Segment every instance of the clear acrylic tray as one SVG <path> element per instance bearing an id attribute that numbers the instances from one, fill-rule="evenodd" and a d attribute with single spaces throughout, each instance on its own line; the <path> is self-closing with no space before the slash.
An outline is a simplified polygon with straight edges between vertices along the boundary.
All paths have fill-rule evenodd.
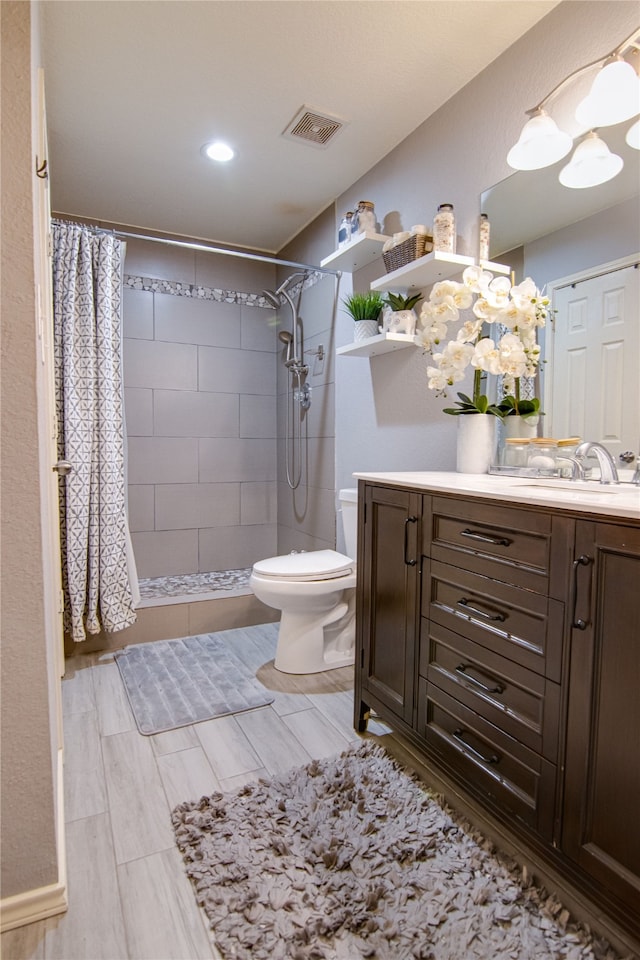
<path id="1" fill-rule="evenodd" d="M 492 475 L 516 477 L 529 478 L 554 478 L 561 477 L 561 472 L 559 468 L 543 470 L 536 467 L 526 467 L 495 465 L 490 465 L 488 473 Z"/>

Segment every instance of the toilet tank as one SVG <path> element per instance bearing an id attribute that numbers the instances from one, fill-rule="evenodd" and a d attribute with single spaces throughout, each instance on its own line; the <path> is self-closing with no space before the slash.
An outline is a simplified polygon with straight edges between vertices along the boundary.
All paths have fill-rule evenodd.
<path id="1" fill-rule="evenodd" d="M 346 553 L 351 559 L 355 560 L 357 556 L 357 488 L 347 488 L 339 491 L 339 498 L 342 514 L 343 532 L 344 536 Z"/>

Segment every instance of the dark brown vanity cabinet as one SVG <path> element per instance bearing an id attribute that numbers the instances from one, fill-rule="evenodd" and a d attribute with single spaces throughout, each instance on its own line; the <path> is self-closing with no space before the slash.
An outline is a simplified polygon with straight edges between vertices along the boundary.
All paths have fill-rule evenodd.
<path id="1" fill-rule="evenodd" d="M 640 926 L 640 528 L 580 520 L 576 525 L 575 589 L 572 607 L 568 677 L 568 703 L 562 837 L 562 850 L 603 887 L 625 904 Z"/>
<path id="2" fill-rule="evenodd" d="M 362 731 L 366 724 L 365 713 L 371 708 L 381 712 L 385 710 L 410 727 L 413 723 L 416 644 L 417 640 L 420 557 L 419 552 L 422 512 L 422 495 L 408 491 L 362 484 L 359 495 L 358 578 L 357 615 L 359 642 L 355 687 L 356 709 L 356 727 Z"/>
<path id="3" fill-rule="evenodd" d="M 361 481 L 360 506 L 355 723 L 363 731 L 371 709 L 419 746 L 434 765 L 570 879 L 635 937 L 640 937 L 640 523 L 630 520 L 613 521 L 579 512 L 523 506 Z"/>
<path id="4" fill-rule="evenodd" d="M 565 609 L 564 595 L 568 554 L 568 524 L 550 515 L 492 503 L 469 503 L 460 498 L 432 496 L 430 531 L 424 530 L 417 732 L 449 772 L 466 783 L 475 797 L 524 823 L 550 841 L 557 837 L 556 807 L 561 679 Z"/>

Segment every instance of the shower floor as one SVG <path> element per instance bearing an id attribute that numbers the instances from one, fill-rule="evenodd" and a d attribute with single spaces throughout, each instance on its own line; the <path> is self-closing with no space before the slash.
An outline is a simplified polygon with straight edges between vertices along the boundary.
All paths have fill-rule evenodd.
<path id="1" fill-rule="evenodd" d="M 249 583 L 251 567 L 247 568 L 151 578 L 139 579 L 139 586 L 141 598 L 140 607 L 175 603 L 185 598 L 190 602 L 247 595 L 251 594 Z"/>

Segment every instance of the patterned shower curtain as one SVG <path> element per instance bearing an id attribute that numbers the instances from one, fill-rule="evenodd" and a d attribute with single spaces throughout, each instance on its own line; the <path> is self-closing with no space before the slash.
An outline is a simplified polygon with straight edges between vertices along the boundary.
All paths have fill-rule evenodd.
<path id="1" fill-rule="evenodd" d="M 82 225 L 53 221 L 53 286 L 56 397 L 59 459 L 70 461 L 73 471 L 60 481 L 60 511 L 65 630 L 77 641 L 85 640 L 86 632 L 117 631 L 131 625 L 136 620 L 127 567 L 121 344 L 122 243 L 110 233 L 98 233 Z"/>

